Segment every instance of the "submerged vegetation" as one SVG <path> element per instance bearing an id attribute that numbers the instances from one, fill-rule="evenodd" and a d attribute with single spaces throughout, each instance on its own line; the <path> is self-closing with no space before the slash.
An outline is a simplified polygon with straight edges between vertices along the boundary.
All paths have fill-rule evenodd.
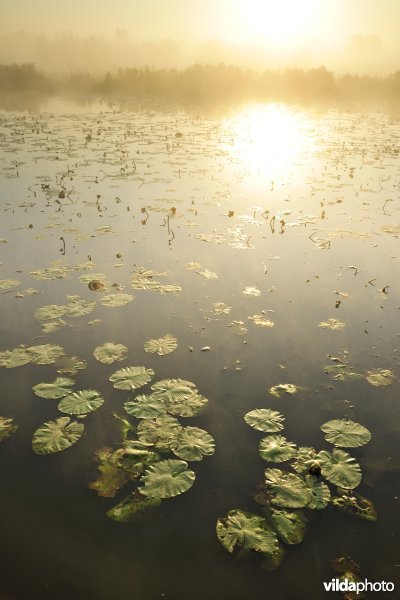
<path id="1" fill-rule="evenodd" d="M 307 104 L 321 103 L 339 105 L 357 104 L 378 106 L 392 105 L 397 106 L 400 92 L 400 70 L 384 77 L 352 74 L 336 75 L 323 66 L 309 69 L 289 68 L 278 70 L 251 70 L 228 64 L 197 64 L 181 69 L 172 68 L 154 69 L 149 67 L 137 68 L 122 68 L 102 75 L 80 72 L 59 76 L 43 73 L 32 64 L 0 64 L 0 96 L 5 101 L 9 95 L 19 94 L 52 96 L 56 95 L 86 97 L 107 97 L 114 100 L 151 98 L 161 100 L 176 100 L 188 102 L 237 101 L 260 100 Z"/>

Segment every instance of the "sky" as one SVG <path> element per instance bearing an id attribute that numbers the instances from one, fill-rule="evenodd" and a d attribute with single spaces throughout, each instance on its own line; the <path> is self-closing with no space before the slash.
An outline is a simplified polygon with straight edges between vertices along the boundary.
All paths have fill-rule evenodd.
<path id="1" fill-rule="evenodd" d="M 233 46 L 267 48 L 276 54 L 292 52 L 299 50 L 325 56 L 346 48 L 353 36 L 376 36 L 369 46 L 367 39 L 346 49 L 355 54 L 372 54 L 378 50 L 382 53 L 381 59 L 393 67 L 398 59 L 400 68 L 400 37 L 397 32 L 400 21 L 400 0 L 112 0 L 10 0 L 0 0 L 0 34 L 9 34 L 16 31 L 21 31 L 53 37 L 63 32 L 71 32 L 78 36 L 105 36 L 118 41 L 145 42 L 159 42 L 166 39 L 181 43 L 208 43 L 212 41 Z"/>

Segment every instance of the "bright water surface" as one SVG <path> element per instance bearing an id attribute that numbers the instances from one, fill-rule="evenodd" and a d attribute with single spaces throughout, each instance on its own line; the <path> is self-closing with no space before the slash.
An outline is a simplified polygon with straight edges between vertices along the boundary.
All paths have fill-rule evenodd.
<path id="1" fill-rule="evenodd" d="M 1 296 L 0 352 L 21 345 L 60 344 L 67 354 L 86 359 L 88 368 L 73 376 L 76 389 L 97 389 L 107 401 L 85 419 L 85 436 L 65 452 L 39 457 L 31 449 L 32 434 L 43 422 L 59 418 L 58 401 L 39 398 L 31 390 L 36 383 L 55 380 L 57 364 L 1 369 L 0 415 L 14 418 L 19 430 L 0 446 L 1 600 L 156 600 L 318 600 L 326 597 L 322 583 L 336 576 L 329 562 L 340 556 L 350 556 L 360 564 L 363 579 L 399 582 L 399 347 L 400 124 L 381 114 L 306 112 L 278 105 L 252 105 L 216 115 L 174 108 L 125 111 L 102 103 L 94 108 L 37 113 L 4 111 L 0 116 L 0 279 L 17 279 L 21 284 Z M 331 508 L 307 512 L 308 528 L 303 544 L 288 547 L 280 568 L 268 573 L 256 554 L 240 558 L 228 554 L 215 536 L 216 520 L 234 508 L 262 514 L 252 496 L 267 467 L 279 466 L 262 461 L 257 451 L 262 434 L 245 425 L 243 414 L 256 408 L 273 408 L 286 416 L 284 435 L 299 445 L 330 449 L 319 426 L 330 419 L 347 417 L 366 426 L 373 433 L 370 444 L 349 451 L 361 465 L 364 477 L 358 491 L 373 502 L 379 515 L 375 523 L 359 520 Z M 124 415 L 123 403 L 130 394 L 113 388 L 108 378 L 118 367 L 141 365 L 155 369 L 155 379 L 178 378 L 192 381 L 209 401 L 207 409 L 187 424 L 204 428 L 216 439 L 216 454 L 193 466 L 197 479 L 189 492 L 165 501 L 154 515 L 125 525 L 114 522 L 104 514 L 135 486 L 133 482 L 112 498 L 100 498 L 87 485 L 96 478 L 95 449 L 119 445 L 120 433 L 112 412 Z M 136 297 L 129 305 L 112 308 L 99 303 L 104 292 L 92 292 L 78 277 L 91 271 L 73 271 L 66 279 L 36 280 L 29 273 L 60 259 L 72 267 L 88 261 L 90 256 L 94 270 Z M 63 304 L 71 293 L 98 302 L 92 314 L 72 319 L 54 333 L 44 334 L 33 312 L 42 305 Z M 169 273 L 161 282 L 183 287 L 177 295 L 132 290 L 129 281 L 134 268 L 139 266 Z M 130 349 L 126 361 L 105 366 L 94 359 L 93 349 L 108 340 L 124 344 Z M 364 378 L 336 382 L 323 368 L 344 349 L 350 366 Z M 143 343 L 168 333 L 178 338 L 178 350 L 164 357 L 145 353 Z M 367 370 L 392 369 L 396 381 L 385 387 L 373 387 L 364 379 Z M 280 383 L 292 383 L 303 388 L 298 394 L 273 398 L 267 389 Z M 219 276 L 210 280 L 186 267 L 195 261 Z M 332 317 L 346 324 L 336 332 L 317 326 Z M 275 324 L 264 329 L 247 318 L 260 313 Z M 213 315 L 211 306 L 220 301 L 231 307 L 230 315 Z M 258 297 L 244 294 L 246 286 L 260 289 Z M 242 321 L 245 331 L 238 332 L 233 321 Z M 66 198 L 57 198 L 64 186 Z"/>

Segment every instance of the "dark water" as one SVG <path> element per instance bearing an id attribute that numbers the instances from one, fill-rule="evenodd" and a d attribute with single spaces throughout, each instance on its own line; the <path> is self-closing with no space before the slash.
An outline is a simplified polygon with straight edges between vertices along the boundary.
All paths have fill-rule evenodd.
<path id="1" fill-rule="evenodd" d="M 2 600 L 48 599 L 227 599 L 317 600 L 326 597 L 322 583 L 336 576 L 329 562 L 338 556 L 350 556 L 360 564 L 363 579 L 393 581 L 399 590 L 399 348 L 400 125 L 379 114 L 302 113 L 280 106 L 251 106 L 223 116 L 205 116 L 179 110 L 127 112 L 102 106 L 86 113 L 1 113 L 0 118 L 1 188 L 0 213 L 0 279 L 17 279 L 20 285 L 1 295 L 0 352 L 24 344 L 60 344 L 67 354 L 85 358 L 88 367 L 74 376 L 75 389 L 97 389 L 107 401 L 85 420 L 85 436 L 65 452 L 46 456 L 32 454 L 32 434 L 43 422 L 58 418 L 57 401 L 35 397 L 31 386 L 56 378 L 56 364 L 1 369 L 0 415 L 14 418 L 19 430 L 0 446 Z M 273 572 L 264 571 L 258 555 L 239 558 L 228 554 L 215 537 L 216 521 L 234 507 L 261 514 L 252 496 L 268 465 L 257 453 L 261 434 L 246 426 L 242 416 L 251 409 L 268 407 L 285 415 L 285 436 L 299 445 L 330 449 L 319 428 L 328 419 L 347 417 L 364 425 L 373 433 L 369 445 L 349 450 L 364 470 L 359 492 L 373 502 L 379 515 L 376 523 L 358 520 L 333 509 L 307 511 L 308 529 L 303 544 L 287 547 L 283 564 Z M 207 430 L 216 439 L 216 454 L 193 466 L 197 478 L 190 492 L 163 502 L 156 515 L 128 524 L 118 524 L 104 514 L 128 493 L 124 489 L 111 499 L 98 497 L 87 485 L 96 478 L 95 449 L 119 444 L 119 430 L 113 412 L 123 415 L 123 403 L 130 394 L 113 388 L 108 378 L 118 367 L 141 365 L 155 369 L 155 379 L 174 378 L 190 379 L 209 400 L 208 409 L 187 423 Z M 29 273 L 61 259 L 71 267 L 87 261 L 90 256 L 94 270 L 136 297 L 126 306 L 111 308 L 100 304 L 101 293 L 92 292 L 78 278 L 91 271 L 72 271 L 66 279 L 36 280 Z M 68 325 L 45 335 L 33 312 L 42 305 L 63 304 L 71 293 L 98 302 L 91 315 L 66 319 Z M 170 273 L 161 281 L 183 287 L 178 295 L 132 290 L 128 281 L 136 265 Z M 324 372 L 328 354 L 335 356 L 346 349 L 352 370 L 363 375 L 361 379 L 336 381 Z M 108 366 L 94 360 L 93 349 L 108 340 L 127 345 L 128 359 Z M 162 357 L 145 353 L 143 342 L 170 333 L 178 339 L 178 350 Z M 390 386 L 373 387 L 365 379 L 366 370 L 390 368 L 396 378 Z M 290 382 L 302 388 L 297 395 L 270 396 L 269 387 Z M 184 266 L 195 261 L 219 276 L 208 280 Z M 264 311 L 275 327 L 263 329 L 247 318 Z M 339 332 L 317 326 L 331 317 L 346 324 Z M 230 315 L 213 316 L 212 304 L 222 301 L 231 307 Z M 242 321 L 247 332 L 238 336 L 231 322 Z M 242 294 L 245 287 L 258 287 L 259 296 Z M 64 185 L 66 198 L 57 197 Z M 96 230 L 109 225 L 110 232 Z"/>

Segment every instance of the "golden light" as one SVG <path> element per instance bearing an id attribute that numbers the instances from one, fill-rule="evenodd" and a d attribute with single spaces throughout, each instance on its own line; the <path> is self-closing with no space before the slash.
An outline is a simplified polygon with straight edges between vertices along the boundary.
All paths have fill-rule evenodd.
<path id="1" fill-rule="evenodd" d="M 306 116 L 286 106 L 277 104 L 269 104 L 265 105 L 256 105 L 246 109 L 232 118 L 226 120 L 225 124 L 231 132 L 233 137 L 233 144 L 230 149 L 230 153 L 236 162 L 244 167 L 255 176 L 266 177 L 273 179 L 285 177 L 300 159 L 302 155 L 309 151 L 312 141 L 309 135 L 309 129 Z"/>
<path id="2" fill-rule="evenodd" d="M 320 0 L 236 0 L 237 16 L 237 38 L 242 41 L 259 43 L 263 42 L 276 48 L 293 45 L 300 43 L 306 39 L 316 35 L 317 12 L 321 5 Z"/>

